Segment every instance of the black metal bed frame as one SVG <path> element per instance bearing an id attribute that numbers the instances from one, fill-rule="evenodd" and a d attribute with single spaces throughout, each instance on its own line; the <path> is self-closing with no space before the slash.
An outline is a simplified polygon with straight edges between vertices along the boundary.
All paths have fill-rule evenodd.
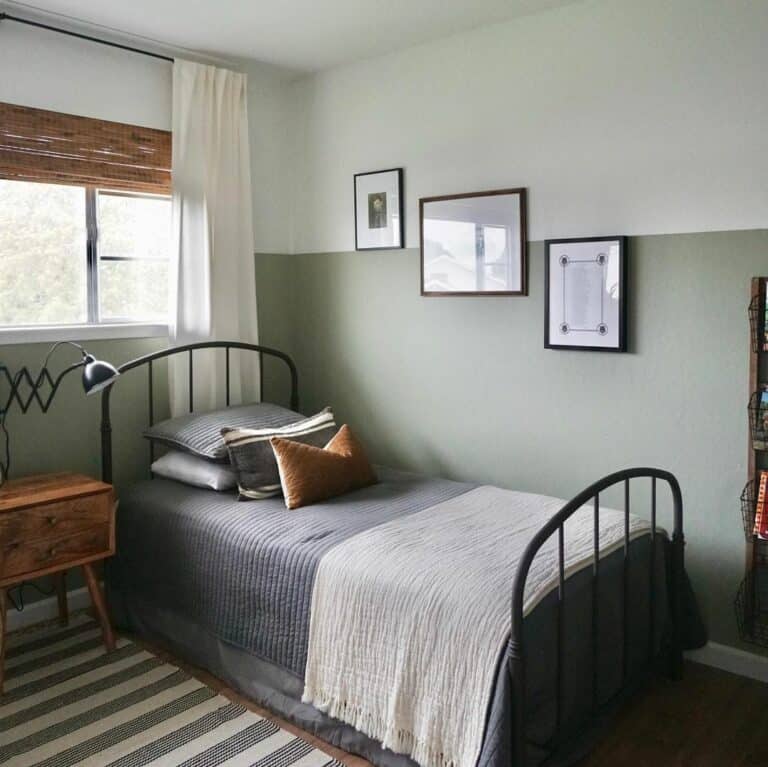
<path id="1" fill-rule="evenodd" d="M 299 406 L 297 369 L 292 359 L 283 352 L 266 346 L 234 341 L 212 341 L 182 345 L 168 348 L 139 357 L 118 367 L 118 372 L 122 374 L 145 365 L 147 366 L 148 401 L 149 409 L 149 426 L 153 426 L 155 413 L 154 404 L 154 361 L 185 353 L 188 357 L 187 369 L 188 381 L 188 408 L 190 413 L 194 412 L 194 352 L 199 350 L 224 348 L 225 352 L 224 366 L 225 378 L 226 406 L 230 406 L 231 388 L 231 349 L 255 352 L 259 355 L 260 382 L 263 390 L 263 359 L 265 355 L 279 359 L 287 365 L 291 382 L 289 407 L 297 411 Z M 102 414 L 101 429 L 102 479 L 107 483 L 112 483 L 112 429 L 110 411 L 111 392 L 113 384 L 103 389 L 101 401 Z M 150 464 L 154 457 L 153 441 L 149 441 Z"/>
<path id="2" fill-rule="evenodd" d="M 600 708 L 598 697 L 598 588 L 600 580 L 600 495 L 611 487 L 624 484 L 624 524 L 623 555 L 622 680 L 625 685 L 629 674 L 628 661 L 630 510 L 630 479 L 650 479 L 651 487 L 648 642 L 649 664 L 657 658 L 655 617 L 657 589 L 667 584 L 656 584 L 657 486 L 659 479 L 670 487 L 673 505 L 673 527 L 670 562 L 670 593 L 671 631 L 668 645 L 667 674 L 676 680 L 682 676 L 683 660 L 682 609 L 684 574 L 683 505 L 679 483 L 672 473 L 656 468 L 630 468 L 613 473 L 592 484 L 563 506 L 533 537 L 524 552 L 515 575 L 511 605 L 511 629 L 507 650 L 507 665 L 511 678 L 514 728 L 512 750 L 515 765 L 526 765 L 526 689 L 525 648 L 523 631 L 525 586 L 530 568 L 537 554 L 550 538 L 557 536 L 558 562 L 557 609 L 556 722 L 560 723 L 563 709 L 565 572 L 565 522 L 580 509 L 592 501 L 593 532 L 591 622 L 592 712 L 595 716 Z M 154 420 L 153 362 L 182 353 L 188 354 L 189 411 L 194 412 L 193 371 L 193 355 L 198 349 L 225 348 L 226 404 L 230 405 L 230 349 L 251 351 L 259 354 L 260 370 L 265 355 L 279 359 L 287 365 L 291 380 L 290 407 L 298 410 L 298 378 L 296 366 L 288 355 L 276 349 L 247 343 L 215 341 L 178 346 L 152 353 L 123 364 L 117 369 L 122 373 L 147 365 L 150 426 Z M 112 431 L 110 415 L 111 385 L 102 391 L 102 475 L 105 482 L 112 482 Z"/>
<path id="3" fill-rule="evenodd" d="M 630 479 L 646 478 L 651 479 L 651 514 L 649 578 L 648 653 L 650 664 L 656 659 L 655 618 L 657 589 L 656 576 L 657 502 L 657 480 L 667 482 L 672 494 L 674 524 L 671 544 L 670 581 L 671 634 L 669 638 L 667 674 L 674 679 L 681 679 L 683 666 L 682 608 L 684 576 L 684 548 L 682 495 L 678 481 L 670 472 L 654 468 L 629 468 L 610 474 L 589 486 L 567 503 L 536 533 L 524 552 L 516 572 L 513 589 L 510 639 L 508 643 L 508 666 L 512 687 L 514 727 L 513 753 L 516 765 L 526 765 L 526 723 L 525 704 L 526 690 L 523 631 L 525 586 L 530 568 L 537 554 L 550 538 L 557 535 L 558 556 L 556 690 L 556 723 L 560 724 L 563 705 L 565 572 L 565 522 L 582 507 L 592 501 L 593 526 L 591 625 L 592 712 L 595 716 L 600 708 L 598 696 L 598 657 L 599 653 L 598 618 L 598 592 L 600 573 L 600 494 L 612 487 L 624 484 L 624 525 L 622 579 L 622 638 L 622 687 L 628 680 L 630 501 Z"/>

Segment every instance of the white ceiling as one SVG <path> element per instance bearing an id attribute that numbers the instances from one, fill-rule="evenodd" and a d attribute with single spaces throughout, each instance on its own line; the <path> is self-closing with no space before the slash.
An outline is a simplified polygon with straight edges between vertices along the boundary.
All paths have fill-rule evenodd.
<path id="1" fill-rule="evenodd" d="M 566 4 L 575 0 L 217 0 L 67 0 L 32 0 L 35 8 L 51 13 L 62 14 L 83 22 L 107 26 L 122 32 L 215 56 L 251 58 L 298 70 L 318 70 L 396 50 L 472 28 Z"/>

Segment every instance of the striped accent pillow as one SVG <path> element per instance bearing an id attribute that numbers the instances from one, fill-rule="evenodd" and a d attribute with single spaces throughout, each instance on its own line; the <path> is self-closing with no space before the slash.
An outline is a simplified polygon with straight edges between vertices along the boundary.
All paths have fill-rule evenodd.
<path id="1" fill-rule="evenodd" d="M 274 437 L 300 442 L 304 444 L 321 447 L 327 444 L 336 433 L 337 429 L 332 411 L 329 407 L 311 417 L 282 427 L 254 429 L 229 427 L 221 429 L 221 433 L 228 451 L 231 464 L 237 475 L 240 500 L 261 499 L 281 494 L 281 484 L 277 462 L 270 441 Z"/>

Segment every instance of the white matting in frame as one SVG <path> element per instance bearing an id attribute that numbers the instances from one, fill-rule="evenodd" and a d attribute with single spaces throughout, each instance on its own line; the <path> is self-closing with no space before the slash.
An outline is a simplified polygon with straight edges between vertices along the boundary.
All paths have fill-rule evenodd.
<path id="1" fill-rule="evenodd" d="M 548 240 L 545 245 L 546 270 L 546 288 L 545 348 L 574 349 L 600 351 L 626 351 L 626 237 L 607 237 L 556 240 Z"/>
<path id="2" fill-rule="evenodd" d="M 402 167 L 388 170 L 354 174 L 355 212 L 355 240 L 356 250 L 393 249 L 404 247 L 403 192 L 403 172 Z"/>

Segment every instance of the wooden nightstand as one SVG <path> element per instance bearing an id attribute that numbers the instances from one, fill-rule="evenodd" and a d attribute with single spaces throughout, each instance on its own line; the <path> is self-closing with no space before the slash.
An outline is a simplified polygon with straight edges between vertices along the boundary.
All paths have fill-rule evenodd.
<path id="1" fill-rule="evenodd" d="M 108 651 L 114 649 L 115 642 L 101 589 L 93 570 L 93 563 L 113 555 L 115 550 L 115 528 L 114 495 L 112 486 L 82 475 L 60 473 L 10 480 L 0 488 L 0 693 L 3 689 L 5 630 L 7 605 L 6 592 L 9 587 L 45 575 L 60 573 L 58 589 L 60 616 L 64 622 L 67 618 L 66 593 L 63 580 L 63 571 L 82 565 L 92 602 L 101 626 L 104 643 Z"/>

